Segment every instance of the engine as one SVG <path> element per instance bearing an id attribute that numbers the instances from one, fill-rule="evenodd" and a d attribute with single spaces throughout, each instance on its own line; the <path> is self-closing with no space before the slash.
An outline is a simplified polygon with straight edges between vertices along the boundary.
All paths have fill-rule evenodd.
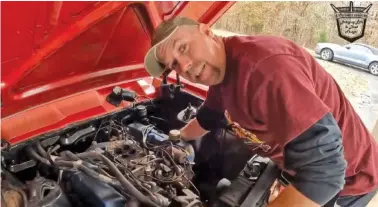
<path id="1" fill-rule="evenodd" d="M 128 206 L 180 206 L 184 207 L 203 206 L 237 206 L 256 201 L 256 207 L 260 205 L 262 199 L 266 201 L 270 186 L 275 179 L 276 173 L 269 173 L 271 168 L 269 162 L 255 161 L 264 167 L 254 169 L 255 176 L 245 176 L 246 166 L 251 165 L 249 160 L 253 155 L 242 142 L 235 141 L 234 137 L 224 129 L 208 133 L 200 145 L 181 141 L 178 129 L 183 126 L 196 115 L 196 110 L 202 102 L 189 94 L 181 93 L 175 97 L 165 100 L 152 100 L 136 104 L 130 108 L 70 126 L 58 131 L 42 135 L 24 143 L 11 147 L 2 141 L 1 189 L 2 197 L 2 206 L 48 206 L 93 206 L 97 207 Z M 220 191 L 220 179 L 229 179 L 229 184 Z M 259 185 L 258 180 L 263 175 L 268 176 L 270 180 L 264 179 Z"/>
<path id="2" fill-rule="evenodd" d="M 22 149 L 29 161 L 11 164 L 3 163 L 16 173 L 23 172 L 34 167 L 38 168 L 34 179 L 26 181 L 26 184 L 11 184 L 15 177 L 8 182 L 10 174 L 4 175 L 2 179 L 8 183 L 8 189 L 3 189 L 5 194 L 11 192 L 20 198 L 28 196 L 29 205 L 41 206 L 66 206 L 71 203 L 75 203 L 75 206 L 118 206 L 132 205 L 153 206 L 187 205 L 194 206 L 201 204 L 198 198 L 199 192 L 191 181 L 194 175 L 193 168 L 194 151 L 192 145 L 179 140 L 179 131 L 174 129 L 165 134 L 146 118 L 146 108 L 143 104 L 135 107 L 132 112 L 120 117 L 112 117 L 78 127 L 40 141 L 29 144 Z"/>

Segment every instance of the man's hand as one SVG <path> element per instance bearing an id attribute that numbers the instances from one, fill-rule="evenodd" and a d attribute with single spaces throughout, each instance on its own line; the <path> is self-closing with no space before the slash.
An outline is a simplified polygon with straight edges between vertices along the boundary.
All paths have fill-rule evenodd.
<path id="1" fill-rule="evenodd" d="M 188 123 L 188 124 L 181 129 L 180 130 L 181 139 L 184 141 L 197 140 L 199 139 L 207 133 L 209 131 L 207 131 L 201 127 L 196 118 L 195 118 Z"/>
<path id="2" fill-rule="evenodd" d="M 319 207 L 321 206 L 306 197 L 297 190 L 291 185 L 289 185 L 286 189 L 282 191 L 279 195 L 273 202 L 268 205 L 268 207 L 315 207 Z"/>

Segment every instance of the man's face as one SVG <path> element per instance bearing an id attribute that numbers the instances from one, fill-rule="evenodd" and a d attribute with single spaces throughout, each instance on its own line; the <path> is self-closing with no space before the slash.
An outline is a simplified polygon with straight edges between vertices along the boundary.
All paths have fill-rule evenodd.
<path id="1" fill-rule="evenodd" d="M 214 36 L 210 29 L 206 25 L 202 24 L 197 26 L 181 26 L 165 41 L 156 48 L 156 56 L 160 62 L 164 64 L 169 69 L 176 71 L 181 76 L 189 81 L 206 85 L 215 85 L 221 83 L 224 78 L 226 63 L 225 49 L 221 38 Z"/>

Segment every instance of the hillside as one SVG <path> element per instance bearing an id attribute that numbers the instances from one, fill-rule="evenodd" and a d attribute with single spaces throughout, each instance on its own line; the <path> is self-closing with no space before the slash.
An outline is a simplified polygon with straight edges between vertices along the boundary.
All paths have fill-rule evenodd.
<path id="1" fill-rule="evenodd" d="M 330 5 L 332 3 L 336 6 L 348 6 L 347 2 L 237 2 L 213 25 L 213 29 L 219 29 L 242 34 L 261 35 L 278 35 L 292 40 L 305 47 L 313 48 L 317 42 L 331 42 L 341 44 L 346 44 L 347 42 L 338 36 L 337 26 L 334 11 Z M 356 42 L 370 44 L 378 48 L 378 2 L 372 2 L 373 6 L 369 10 L 364 37 Z M 369 2 L 361 2 L 361 6 L 367 6 Z M 359 6 L 357 1 L 354 6 Z"/>

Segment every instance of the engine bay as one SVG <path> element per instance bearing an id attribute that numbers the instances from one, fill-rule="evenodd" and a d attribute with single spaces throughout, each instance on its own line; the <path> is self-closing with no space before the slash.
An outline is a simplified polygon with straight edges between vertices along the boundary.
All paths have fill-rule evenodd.
<path id="1" fill-rule="evenodd" d="M 179 129 L 196 116 L 196 111 L 202 103 L 201 99 L 180 90 L 172 90 L 171 84 L 167 93 L 159 98 L 142 102 L 134 102 L 133 107 L 67 127 L 62 130 L 36 137 L 24 143 L 11 147 L 2 141 L 2 164 L 1 168 L 2 182 L 2 206 L 171 206 L 183 206 L 187 207 L 200 206 L 264 206 L 269 198 L 270 187 L 276 179 L 278 171 L 271 162 L 254 154 L 225 127 L 208 133 L 198 142 L 184 142 L 179 139 Z M 133 100 L 134 97 L 125 91 L 122 95 L 124 100 Z M 111 93 L 108 101 L 117 104 L 120 100 L 115 99 Z"/>

